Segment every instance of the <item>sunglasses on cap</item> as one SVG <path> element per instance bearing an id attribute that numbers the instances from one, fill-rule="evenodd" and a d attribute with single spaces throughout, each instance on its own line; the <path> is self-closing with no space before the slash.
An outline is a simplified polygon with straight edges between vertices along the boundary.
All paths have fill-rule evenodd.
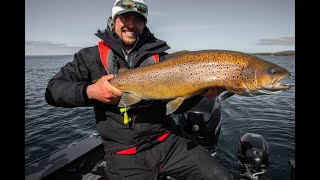
<path id="1" fill-rule="evenodd" d="M 117 4 L 116 6 L 119 6 L 125 8 L 131 9 L 135 7 L 138 11 L 144 14 L 147 13 L 148 9 L 146 5 L 142 3 L 131 1 L 133 0 L 120 0 Z"/>

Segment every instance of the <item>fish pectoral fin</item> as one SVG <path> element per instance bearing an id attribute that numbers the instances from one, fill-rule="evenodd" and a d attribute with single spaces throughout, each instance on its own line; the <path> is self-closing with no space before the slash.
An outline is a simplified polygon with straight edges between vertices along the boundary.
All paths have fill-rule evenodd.
<path id="1" fill-rule="evenodd" d="M 166 105 L 166 115 L 168 115 L 172 113 L 177 110 L 180 105 L 182 104 L 185 99 L 186 98 L 180 98 L 179 96 L 179 98 L 169 101 Z"/>
<path id="2" fill-rule="evenodd" d="M 135 96 L 130 93 L 126 92 L 124 92 L 121 97 L 120 101 L 118 105 L 118 107 L 127 107 L 131 105 L 135 104 L 141 101 L 141 99 L 139 97 Z"/>
<path id="3" fill-rule="evenodd" d="M 235 94 L 239 94 L 243 93 L 243 89 L 237 87 L 229 86 L 224 87 L 231 93 Z"/>
<path id="4" fill-rule="evenodd" d="M 250 91 L 253 91 L 257 88 L 255 87 L 250 84 L 245 84 L 247 89 Z"/>
<path id="5" fill-rule="evenodd" d="M 228 91 L 224 93 L 220 96 L 220 100 L 223 101 L 234 95 L 236 93 L 233 93 L 229 91 Z"/>
<path id="6" fill-rule="evenodd" d="M 236 87 L 231 86 L 227 86 L 225 87 L 228 91 L 224 93 L 220 96 L 220 100 L 223 101 L 227 99 L 235 94 L 239 94 L 238 95 L 243 93 L 244 91 L 243 89 Z"/>

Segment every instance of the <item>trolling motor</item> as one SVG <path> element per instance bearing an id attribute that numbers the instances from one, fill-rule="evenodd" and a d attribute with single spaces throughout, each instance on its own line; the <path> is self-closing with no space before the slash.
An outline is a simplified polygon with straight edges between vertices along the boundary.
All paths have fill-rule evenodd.
<path id="1" fill-rule="evenodd" d="M 245 177 L 247 179 L 253 180 L 257 180 L 265 173 L 270 162 L 269 150 L 269 146 L 267 142 L 261 135 L 253 133 L 247 133 L 241 137 L 239 143 L 237 156 L 241 171 L 241 175 Z"/>

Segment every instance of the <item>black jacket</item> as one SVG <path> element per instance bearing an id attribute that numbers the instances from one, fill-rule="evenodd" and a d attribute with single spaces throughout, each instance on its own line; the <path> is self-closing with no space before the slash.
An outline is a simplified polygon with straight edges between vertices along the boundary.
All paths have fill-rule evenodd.
<path id="1" fill-rule="evenodd" d="M 100 59 L 98 46 L 95 46 L 82 49 L 74 55 L 73 61 L 66 64 L 48 83 L 45 95 L 45 99 L 50 105 L 62 107 L 69 107 L 92 106 L 94 107 L 97 129 L 103 140 L 106 149 L 113 152 L 129 148 L 133 146 L 138 146 L 146 149 L 150 144 L 150 139 L 164 133 L 169 131 L 176 132 L 176 127 L 175 123 L 170 117 L 165 115 L 166 109 L 166 102 L 158 101 L 142 101 L 134 108 L 127 111 L 132 120 L 128 125 L 123 124 L 123 117 L 116 105 L 110 105 L 97 101 L 88 99 L 86 93 L 86 88 L 92 81 L 108 74 L 107 73 Z M 170 48 L 166 42 L 156 39 L 146 26 L 143 34 L 139 36 L 138 42 L 129 54 L 125 55 L 122 49 L 121 42 L 118 36 L 107 28 L 104 32 L 99 31 L 95 34 L 110 46 L 110 49 L 113 54 L 112 58 L 107 61 L 113 61 L 115 66 L 113 68 L 115 72 L 121 67 L 132 68 L 138 67 L 142 64 L 151 56 L 156 53 L 159 54 L 159 62 L 164 61 L 166 53 L 164 52 Z M 196 96 L 185 103 L 179 108 L 177 112 L 190 108 L 202 98 Z"/>

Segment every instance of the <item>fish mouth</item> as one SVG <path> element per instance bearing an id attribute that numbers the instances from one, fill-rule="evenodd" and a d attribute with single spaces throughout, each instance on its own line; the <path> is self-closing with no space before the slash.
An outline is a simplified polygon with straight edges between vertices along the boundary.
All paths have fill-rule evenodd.
<path id="1" fill-rule="evenodd" d="M 276 83 L 273 87 L 269 88 L 258 89 L 257 92 L 261 94 L 275 94 L 291 88 L 291 86 L 292 85 L 283 83 L 277 82 L 279 83 Z"/>
<path id="2" fill-rule="evenodd" d="M 280 87 L 279 88 L 283 86 L 281 85 L 286 85 L 279 82 L 280 81 L 286 77 L 287 77 L 291 76 L 290 72 L 286 71 L 286 73 L 281 76 L 279 76 L 273 79 L 269 84 L 272 88 L 276 88 Z"/>
<path id="3" fill-rule="evenodd" d="M 244 96 L 252 96 L 268 94 L 276 94 L 288 89 L 289 89 L 293 86 L 291 84 L 279 82 L 286 77 L 290 76 L 290 74 L 289 72 L 281 76 L 276 77 L 268 83 L 263 85 L 259 87 L 255 87 L 249 84 L 243 83 L 247 90 L 247 91 L 241 94 Z M 257 78 L 256 81 L 257 83 Z"/>
<path id="4" fill-rule="evenodd" d="M 260 93 L 267 94 L 273 94 L 278 93 L 291 88 L 292 86 L 292 85 L 288 83 L 285 83 L 279 82 L 286 77 L 290 76 L 290 75 L 289 71 L 288 73 L 282 76 L 275 78 L 271 81 L 267 87 L 264 87 L 261 89 L 256 90 Z"/>

